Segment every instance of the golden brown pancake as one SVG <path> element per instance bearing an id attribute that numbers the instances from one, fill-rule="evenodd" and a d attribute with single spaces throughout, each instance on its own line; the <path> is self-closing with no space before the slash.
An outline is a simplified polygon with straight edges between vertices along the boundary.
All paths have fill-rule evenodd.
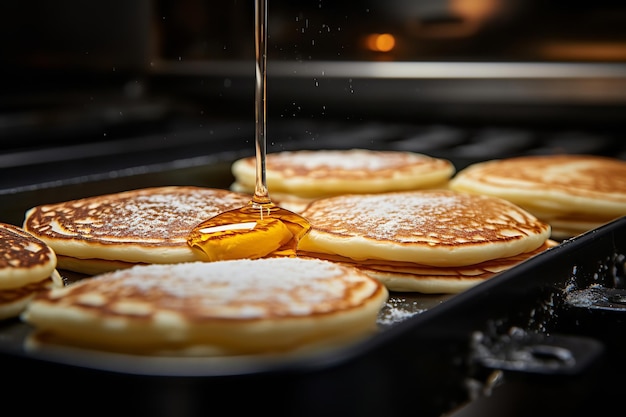
<path id="1" fill-rule="evenodd" d="M 81 280 L 62 289 L 42 293 L 35 298 L 22 315 L 23 320 L 35 327 L 36 332 L 28 341 L 29 348 L 41 348 L 50 343 L 127 353 L 154 355 L 237 355 L 305 351 L 325 347 L 335 347 L 360 340 L 377 330 L 377 316 L 387 299 L 388 293 L 384 286 L 353 268 L 317 259 L 283 258 L 260 259 L 137 266 Z"/>
<path id="2" fill-rule="evenodd" d="M 363 149 L 350 149 L 348 150 L 312 150 L 286 151 L 268 154 L 266 158 L 266 174 L 267 184 L 274 201 L 286 208 L 300 213 L 312 199 L 348 193 L 371 193 L 443 187 L 455 172 L 454 165 L 449 161 L 416 153 L 393 151 L 379 151 Z M 253 156 L 235 161 L 232 166 L 232 172 L 235 177 L 231 190 L 253 194 L 256 182 L 256 161 Z"/>
<path id="3" fill-rule="evenodd" d="M 27 211 L 23 227 L 53 248 L 66 269 L 90 274 L 107 271 L 119 264 L 154 263 L 174 263 L 198 260 L 200 256 L 187 245 L 187 236 L 197 224 L 223 211 L 238 208 L 248 203 L 250 196 L 219 189 L 185 186 L 170 186 L 140 189 L 38 206 Z M 66 258 L 72 262 L 65 263 Z"/>
<path id="4" fill-rule="evenodd" d="M 0 223 L 0 319 L 18 316 L 32 298 L 36 292 L 46 289 L 52 286 L 63 286 L 62 280 L 56 269 L 57 260 L 54 251 L 45 243 L 18 227 L 10 224 Z"/>
<path id="5" fill-rule="evenodd" d="M 557 245 L 557 241 L 547 240 L 543 245 L 532 251 L 509 257 L 491 260 L 468 266 L 441 267 L 422 265 L 416 263 L 373 259 L 358 261 L 336 255 L 301 252 L 299 256 L 319 258 L 341 263 L 352 266 L 383 283 L 390 291 L 405 292 L 418 292 L 427 294 L 438 293 L 457 293 L 474 286 L 548 249 Z"/>
<path id="6" fill-rule="evenodd" d="M 385 277 L 382 281 L 389 285 L 390 290 L 430 292 L 458 292 L 468 287 L 468 280 L 486 279 L 494 275 L 486 272 L 500 272 L 533 255 L 545 245 L 550 235 L 550 227 L 519 207 L 503 199 L 446 190 L 422 190 L 402 192 L 336 196 L 313 201 L 302 214 L 311 222 L 311 232 L 300 241 L 297 254 L 328 259 L 338 256 L 377 278 Z M 433 282 L 449 277 L 445 287 Z"/>
<path id="7" fill-rule="evenodd" d="M 494 196 L 506 199 L 525 209 L 552 226 L 552 237 L 561 239 L 574 236 L 602 225 L 626 214 L 626 161 L 607 157 L 588 155 L 560 155 L 528 156 L 487 161 L 471 165 L 461 171 L 450 181 L 449 188 L 454 190 Z"/>

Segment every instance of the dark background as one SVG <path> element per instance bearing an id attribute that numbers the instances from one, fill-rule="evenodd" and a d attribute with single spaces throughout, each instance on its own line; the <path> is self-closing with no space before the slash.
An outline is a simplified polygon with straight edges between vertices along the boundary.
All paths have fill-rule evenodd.
<path id="1" fill-rule="evenodd" d="M 626 104 L 626 4 L 617 0 L 471 0 L 301 1 L 271 0 L 269 4 L 268 79 L 268 151 L 290 148 L 349 147 L 388 148 L 418 151 L 452 159 L 460 168 L 472 161 L 521 153 L 570 152 L 600 153 L 621 156 Z M 253 0 L 215 1 L 190 0 L 30 1 L 1 3 L 0 8 L 0 65 L 0 193 L 11 193 L 21 187 L 108 173 L 135 167 L 214 154 L 229 150 L 251 154 L 254 128 L 254 4 Z M 386 53 L 367 48 L 368 35 L 387 32 L 395 37 L 395 48 Z"/>

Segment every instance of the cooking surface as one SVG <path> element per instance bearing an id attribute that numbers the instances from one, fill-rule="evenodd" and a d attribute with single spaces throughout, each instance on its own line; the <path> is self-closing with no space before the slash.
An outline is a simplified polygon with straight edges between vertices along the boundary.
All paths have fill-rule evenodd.
<path id="1" fill-rule="evenodd" d="M 16 318 L 0 322 L 0 353 L 39 358 L 71 366 L 80 366 L 95 370 L 110 371 L 126 374 L 128 373 L 160 377 L 165 376 L 188 376 L 219 377 L 228 375 L 249 374 L 272 371 L 290 366 L 309 366 L 308 361 L 315 363 L 321 359 L 315 357 L 303 360 L 280 356 L 265 358 L 252 357 L 226 358 L 158 358 L 116 354 L 68 347 L 50 347 L 37 352 L 24 352 L 24 344 L 32 329 Z M 453 295 L 423 295 L 412 293 L 393 293 L 379 315 L 378 324 L 379 332 L 383 332 L 450 299 Z M 59 271 L 67 283 L 75 279 L 73 272 Z M 332 352 L 330 356 L 337 355 L 340 359 L 342 355 Z M 323 361 L 333 360 L 322 356 Z M 354 354 L 348 350 L 348 355 Z"/>
<path id="2" fill-rule="evenodd" d="M 252 358 L 234 359 L 149 359 L 63 349 L 34 354 L 23 354 L 18 346 L 29 329 L 15 321 L 6 321 L 0 329 L 0 365 L 12 378 L 11 397 L 26 393 L 12 388 L 28 386 L 27 392 L 37 391 L 39 399 L 54 398 L 60 373 L 72 385 L 65 388 L 68 395 L 98 404 L 104 391 L 110 400 L 100 404 L 99 411 L 111 412 L 121 405 L 131 412 L 170 415 L 165 405 L 180 407 L 176 415 L 203 415 L 213 408 L 217 400 L 233 395 L 250 400 L 237 406 L 239 411 L 273 410 L 275 415 L 344 415 L 356 412 L 360 415 L 405 415 L 410 412 L 426 416 L 455 415 L 535 415 L 547 410 L 554 416 L 579 415 L 607 411 L 607 403 L 594 401 L 603 395 L 614 396 L 621 387 L 605 375 L 623 372 L 624 324 L 620 308 L 607 309 L 606 300 L 622 304 L 613 294 L 623 276 L 626 247 L 624 228 L 626 219 L 622 219 L 592 232 L 568 241 L 476 287 L 443 301 L 439 298 L 392 294 L 389 305 L 381 316 L 384 325 L 379 334 L 355 346 L 297 360 L 281 358 L 259 361 Z M 582 306 L 579 290 L 596 289 Z M 65 404 L 64 412 L 79 411 L 71 404 Z M 276 410 L 275 396 L 278 392 L 282 398 Z M 603 287 L 607 288 L 605 300 L 600 296 Z M 580 394 L 571 398 L 571 389 Z M 569 294 L 577 294 L 573 303 Z"/>

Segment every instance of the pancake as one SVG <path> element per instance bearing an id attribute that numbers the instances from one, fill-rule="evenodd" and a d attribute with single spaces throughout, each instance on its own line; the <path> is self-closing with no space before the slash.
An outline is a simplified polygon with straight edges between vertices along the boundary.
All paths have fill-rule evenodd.
<path id="1" fill-rule="evenodd" d="M 94 275 L 115 270 L 128 268 L 137 265 L 146 265 L 146 263 L 133 262 L 129 262 L 113 260 L 86 258 L 81 259 L 63 255 L 57 255 L 57 267 L 61 270 L 78 272 L 87 275 Z"/>
<path id="2" fill-rule="evenodd" d="M 39 294 L 22 314 L 22 319 L 34 327 L 35 333 L 28 338 L 27 347 L 32 350 L 55 344 L 133 354 L 187 356 L 239 355 L 305 352 L 320 348 L 336 347 L 361 340 L 377 330 L 377 317 L 389 294 L 383 285 L 354 269 L 322 260 L 293 258 L 265 258 L 252 260 L 246 259 L 212 262 L 197 262 L 163 265 L 144 265 L 116 271 L 81 280 L 64 288 Z"/>
<path id="3" fill-rule="evenodd" d="M 140 189 L 38 206 L 26 211 L 23 228 L 48 244 L 57 254 L 64 269 L 89 274 L 99 273 L 117 269 L 117 265 L 188 262 L 201 259 L 199 254 L 187 245 L 187 236 L 197 224 L 224 211 L 241 207 L 249 202 L 250 196 L 225 190 L 188 186 L 170 186 Z"/>
<path id="4" fill-rule="evenodd" d="M 589 155 L 560 154 L 556 155 L 529 156 L 492 160 L 473 164 L 458 172 L 450 182 L 449 188 L 454 190 L 494 196 L 506 199 L 525 209 L 552 226 L 552 237 L 558 239 L 568 238 L 585 232 L 600 226 L 626 214 L 626 161 L 608 157 Z"/>
<path id="5" fill-rule="evenodd" d="M 33 297 L 35 293 L 54 286 L 62 286 L 63 282 L 56 268 L 57 260 L 54 251 L 44 242 L 16 226 L 0 222 L 0 274 L 0 319 L 4 319 L 18 316 Z"/>
<path id="6" fill-rule="evenodd" d="M 389 193 L 344 195 L 314 200 L 302 214 L 311 223 L 311 231 L 299 242 L 298 255 L 315 257 L 350 263 L 388 285 L 388 289 L 397 291 L 440 292 L 459 292 L 546 249 L 551 227 L 509 201 L 494 197 L 444 190 L 419 190 Z M 437 282 L 447 279 L 444 286 Z"/>
<path id="7" fill-rule="evenodd" d="M 464 266 L 515 255 L 534 250 L 543 244 L 548 237 L 551 228 L 522 209 L 505 200 L 493 197 L 455 192 L 450 190 L 421 190 L 414 191 L 360 195 L 345 195 L 316 200 L 310 204 L 303 214 L 311 223 L 312 229 L 300 242 L 298 249 L 304 251 L 339 254 L 356 260 L 377 259 L 411 262 L 434 266 Z"/>
<path id="8" fill-rule="evenodd" d="M 356 268 L 383 283 L 390 291 L 403 292 L 417 292 L 427 294 L 435 294 L 458 293 L 470 288 L 516 265 L 557 245 L 555 240 L 547 240 L 543 245 L 532 251 L 509 257 L 482 262 L 474 265 L 450 267 L 437 267 L 408 262 L 390 261 L 374 259 L 358 261 L 336 255 L 301 252 L 299 256 L 323 259 L 348 265 Z"/>
<path id="9" fill-rule="evenodd" d="M 312 199 L 348 193 L 372 193 L 443 187 L 456 170 L 450 161 L 416 153 L 396 151 L 379 151 L 363 149 L 350 149 L 348 150 L 310 150 L 286 151 L 268 154 L 266 158 L 266 179 L 273 201 L 292 211 L 301 212 Z M 255 188 L 256 178 L 256 160 L 253 156 L 235 161 L 232 166 L 232 172 L 236 180 L 231 186 L 231 190 L 253 194 Z"/>

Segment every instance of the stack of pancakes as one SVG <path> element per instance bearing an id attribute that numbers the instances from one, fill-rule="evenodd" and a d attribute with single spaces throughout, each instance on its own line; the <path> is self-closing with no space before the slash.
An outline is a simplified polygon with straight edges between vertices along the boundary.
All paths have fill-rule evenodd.
<path id="1" fill-rule="evenodd" d="M 18 227 L 10 224 L 0 223 L 0 319 L 15 317 L 19 315 L 37 292 L 53 287 L 63 287 L 63 281 L 56 269 L 57 260 L 54 251 L 45 243 Z"/>
<path id="2" fill-rule="evenodd" d="M 27 349 L 44 349 L 59 345 L 80 347 L 124 353 L 151 355 L 196 356 L 264 354 L 300 354 L 335 348 L 361 340 L 377 331 L 377 315 L 389 296 L 386 288 L 379 282 L 351 268 L 321 260 L 284 258 L 245 259 L 213 262 L 193 262 L 164 265 L 141 265 L 84 279 L 66 287 L 38 294 L 23 313 L 22 318 L 36 329 L 27 340 Z"/>
<path id="3" fill-rule="evenodd" d="M 626 214 L 626 161 L 607 157 L 587 155 L 560 154 L 556 155 L 528 156 L 487 161 L 471 165 L 457 173 L 448 186 L 455 190 L 504 198 L 520 206 L 551 225 L 553 238 L 560 240 L 589 231 Z"/>
<path id="4" fill-rule="evenodd" d="M 23 225 L 24 229 L 48 244 L 56 252 L 58 268 L 90 275 L 128 267 L 138 264 L 159 264 L 195 261 L 203 258 L 187 244 L 188 235 L 197 224 L 224 211 L 241 207 L 249 202 L 250 196 L 225 190 L 188 186 L 168 186 L 133 190 L 34 207 L 27 211 Z"/>
<path id="5" fill-rule="evenodd" d="M 266 158 L 266 181 L 273 201 L 283 207 L 299 214 L 312 199 L 350 193 L 373 193 L 444 187 L 456 170 L 450 161 L 416 153 L 393 151 L 379 151 L 363 149 L 351 149 L 347 150 L 312 150 L 286 151 L 268 154 Z M 253 156 L 235 161 L 232 166 L 232 172 L 236 180 L 231 186 L 231 190 L 253 194 L 256 182 L 256 161 Z"/>
<path id="6" fill-rule="evenodd" d="M 426 293 L 458 293 L 524 261 L 556 244 L 550 240 L 550 226 L 511 202 L 495 197 L 470 194 L 440 189 L 385 193 L 344 195 L 319 199 L 311 202 L 302 214 L 311 224 L 311 231 L 299 242 L 298 255 L 325 259 L 351 265 L 384 283 L 391 291 L 412 291 Z"/>

